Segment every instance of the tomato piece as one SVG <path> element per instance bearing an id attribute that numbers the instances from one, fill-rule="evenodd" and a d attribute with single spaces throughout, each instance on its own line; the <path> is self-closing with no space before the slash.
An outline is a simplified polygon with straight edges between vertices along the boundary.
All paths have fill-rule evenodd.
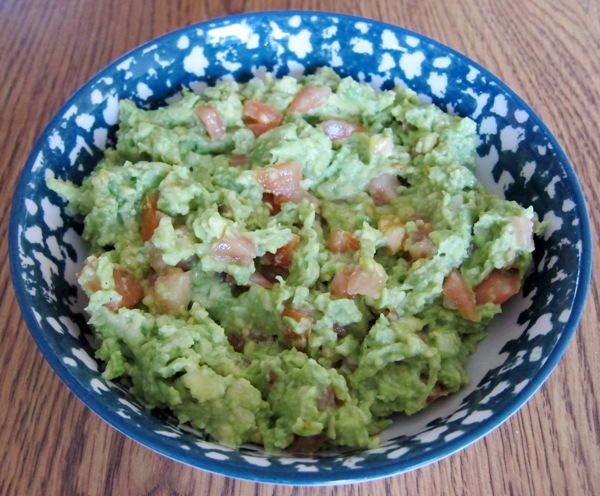
<path id="1" fill-rule="evenodd" d="M 122 296 L 121 307 L 132 308 L 143 299 L 144 293 L 144 289 L 133 274 L 123 269 L 113 269 L 113 276 L 115 283 L 115 289 Z"/>
<path id="2" fill-rule="evenodd" d="M 97 273 L 98 260 L 97 255 L 92 255 L 85 259 L 84 265 L 80 271 L 76 273 L 77 280 L 87 295 L 101 290 L 102 288 L 100 279 Z"/>
<path id="3" fill-rule="evenodd" d="M 136 306 L 144 297 L 144 289 L 133 274 L 123 269 L 115 268 L 113 271 L 113 277 L 115 285 L 115 290 L 120 296 L 119 300 L 114 300 L 105 304 L 108 309 L 115 312 L 120 308 L 126 308 L 130 309 Z"/>
<path id="4" fill-rule="evenodd" d="M 385 286 L 386 278 L 385 272 L 382 267 L 381 270 L 364 270 L 359 265 L 351 264 L 346 267 L 335 275 L 330 284 L 330 293 L 335 296 L 348 298 L 357 295 L 362 295 L 372 297 L 378 297 Z"/>
<path id="5" fill-rule="evenodd" d="M 272 107 L 262 102 L 255 100 L 246 100 L 243 105 L 242 119 L 248 128 L 251 129 L 255 136 L 259 136 L 265 132 L 281 125 L 283 118 L 283 114 Z"/>
<path id="6" fill-rule="evenodd" d="M 177 314 L 186 310 L 191 300 L 192 272 L 183 270 L 177 267 L 170 267 L 166 273 L 156 278 L 152 286 L 152 299 L 151 306 L 160 313 L 173 314 Z"/>
<path id="7" fill-rule="evenodd" d="M 268 124 L 275 123 L 280 124 L 283 118 L 283 114 L 274 108 L 262 102 L 255 100 L 246 100 L 243 105 L 243 118 L 249 121 L 259 123 Z"/>
<path id="8" fill-rule="evenodd" d="M 268 289 L 272 289 L 274 284 L 270 281 L 262 274 L 258 272 L 253 272 L 250 276 L 249 280 L 250 286 L 259 286 Z"/>
<path id="9" fill-rule="evenodd" d="M 330 284 L 329 290 L 332 295 L 344 298 L 351 298 L 353 295 L 348 292 L 348 280 L 351 274 L 353 269 L 349 266 L 337 273 L 336 273 L 332 280 Z"/>
<path id="10" fill-rule="evenodd" d="M 307 310 L 298 308 L 290 307 L 285 306 L 282 312 L 282 317 L 289 317 L 298 322 L 299 322 L 304 318 L 310 318 L 310 315 Z"/>
<path id="11" fill-rule="evenodd" d="M 429 235 L 433 229 L 431 224 L 426 222 L 417 226 L 417 230 L 409 235 L 405 242 L 404 247 L 410 260 L 413 261 L 424 258 L 430 258 L 434 255 L 435 246 L 431 240 Z"/>
<path id="12" fill-rule="evenodd" d="M 380 271 L 374 270 L 364 270 L 359 268 L 358 272 L 355 269 L 348 278 L 348 286 L 347 290 L 349 294 L 360 295 L 371 297 L 378 297 L 385 286 L 386 278 L 385 272 L 382 267 Z"/>
<path id="13" fill-rule="evenodd" d="M 453 269 L 443 282 L 443 304 L 446 308 L 458 311 L 461 316 L 467 320 L 474 321 L 478 321 L 478 314 L 476 304 L 475 295 L 472 289 L 466 282 L 461 274 L 457 269 Z"/>
<path id="14" fill-rule="evenodd" d="M 343 139 L 357 132 L 366 132 L 365 128 L 359 124 L 353 123 L 338 119 L 329 119 L 320 123 L 319 126 L 331 140 Z"/>
<path id="15" fill-rule="evenodd" d="M 256 255 L 256 248 L 252 240 L 244 236 L 240 235 L 232 238 L 218 240 L 213 246 L 211 251 L 211 255 L 216 258 L 225 262 L 234 263 L 245 265 L 250 264 Z"/>
<path id="16" fill-rule="evenodd" d="M 257 137 L 278 126 L 270 123 L 253 123 L 251 122 L 246 124 L 248 128 L 252 131 L 255 136 Z"/>
<path id="17" fill-rule="evenodd" d="M 275 266 L 280 267 L 287 269 L 291 267 L 293 259 L 293 255 L 299 246 L 300 242 L 299 235 L 293 234 L 289 242 L 285 245 L 281 247 L 274 253 L 267 253 L 266 256 L 270 263 Z"/>
<path id="18" fill-rule="evenodd" d="M 336 228 L 332 228 L 327 243 L 326 248 L 333 253 L 341 253 L 354 252 L 360 249 L 360 244 L 359 240 L 355 238 L 351 232 Z"/>
<path id="19" fill-rule="evenodd" d="M 400 185 L 400 183 L 395 175 L 391 174 L 383 174 L 372 179 L 369 186 L 369 193 L 376 205 L 382 205 L 389 204 L 391 200 L 397 196 L 397 190 Z"/>
<path id="20" fill-rule="evenodd" d="M 307 113 L 319 107 L 325 103 L 332 93 L 331 88 L 327 87 L 307 86 L 300 91 L 293 99 L 288 108 L 288 113 Z"/>
<path id="21" fill-rule="evenodd" d="M 283 331 L 283 335 L 286 341 L 290 346 L 294 347 L 300 351 L 306 352 L 308 350 L 309 342 L 313 319 L 312 315 L 305 309 L 290 307 L 284 307 L 281 316 L 290 318 L 300 323 L 303 319 L 308 320 L 308 325 L 304 328 L 302 333 L 298 334 L 285 326 Z"/>
<path id="22" fill-rule="evenodd" d="M 226 134 L 226 128 L 218 111 L 211 103 L 205 103 L 196 107 L 196 114 L 204 126 L 211 140 L 215 140 L 222 137 Z"/>
<path id="23" fill-rule="evenodd" d="M 302 165 L 294 161 L 289 161 L 278 165 L 273 168 L 267 168 L 259 170 L 254 174 L 257 181 L 264 189 L 268 193 L 272 194 L 275 203 L 279 205 L 288 201 L 298 203 L 304 198 L 308 196 L 307 192 L 301 187 L 300 183 L 302 179 Z"/>
<path id="24" fill-rule="evenodd" d="M 521 285 L 520 272 L 516 269 L 493 269 L 490 273 L 475 289 L 475 297 L 478 304 L 487 303 L 501 304 L 519 292 Z"/>
<path id="25" fill-rule="evenodd" d="M 160 217 L 157 206 L 158 194 L 156 191 L 147 192 L 143 199 L 141 209 L 141 229 L 142 239 L 146 241 L 150 240 L 155 230 L 158 226 L 160 221 Z"/>
<path id="26" fill-rule="evenodd" d="M 247 284 L 238 284 L 234 277 L 229 274 L 225 274 L 225 281 L 233 286 L 248 288 L 252 286 L 259 286 L 268 289 L 272 289 L 274 284 L 262 274 L 258 272 L 255 272 L 250 275 L 249 280 Z"/>

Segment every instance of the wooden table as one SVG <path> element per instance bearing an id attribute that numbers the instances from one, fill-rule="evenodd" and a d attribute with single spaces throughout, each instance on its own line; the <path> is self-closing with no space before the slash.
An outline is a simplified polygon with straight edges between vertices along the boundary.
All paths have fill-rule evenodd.
<path id="1" fill-rule="evenodd" d="M 470 57 L 500 77 L 541 115 L 570 157 L 584 189 L 596 232 L 600 226 L 600 56 L 600 0 L 463 0 L 459 3 L 430 0 L 286 0 L 248 1 L 236 0 L 0 0 L 0 101 L 5 107 L 0 113 L 0 495 L 185 495 L 189 494 L 232 495 L 362 495 L 407 494 L 439 495 L 462 494 L 487 495 L 600 495 L 600 335 L 598 328 L 600 269 L 594 271 L 591 292 L 579 330 L 553 375 L 528 404 L 497 430 L 456 455 L 416 471 L 370 483 L 324 488 L 300 488 L 255 484 L 214 475 L 173 462 L 129 440 L 94 415 L 60 382 L 37 350 L 20 315 L 10 281 L 6 241 L 11 198 L 19 173 L 37 136 L 60 105 L 94 73 L 125 52 L 157 36 L 192 23 L 239 12 L 278 9 L 319 9 L 360 15 L 393 23 L 432 37 Z"/>

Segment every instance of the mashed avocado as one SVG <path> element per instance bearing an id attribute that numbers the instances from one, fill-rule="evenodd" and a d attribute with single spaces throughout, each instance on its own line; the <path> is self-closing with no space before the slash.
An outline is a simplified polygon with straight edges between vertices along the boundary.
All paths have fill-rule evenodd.
<path id="1" fill-rule="evenodd" d="M 261 443 L 266 449 L 311 452 L 329 445 L 373 447 L 394 413 L 414 414 L 441 396 L 456 392 L 469 381 L 463 366 L 485 335 L 487 325 L 505 300 L 517 293 L 532 259 L 533 236 L 539 225 L 533 211 L 485 192 L 473 174 L 476 128 L 472 120 L 449 115 L 432 105 L 423 105 L 410 90 L 379 91 L 323 68 L 299 81 L 290 77 L 254 79 L 244 84 L 226 80 L 197 94 L 185 91 L 177 102 L 155 110 L 142 110 L 126 99 L 121 101 L 118 142 L 81 186 L 50 178 L 48 185 L 68 200 L 71 213 L 84 216 L 84 237 L 93 252 L 79 274 L 79 282 L 89 298 L 87 311 L 100 343 L 96 356 L 104 362 L 104 378 L 120 380 L 150 408 L 170 409 L 178 419 L 226 444 Z"/>

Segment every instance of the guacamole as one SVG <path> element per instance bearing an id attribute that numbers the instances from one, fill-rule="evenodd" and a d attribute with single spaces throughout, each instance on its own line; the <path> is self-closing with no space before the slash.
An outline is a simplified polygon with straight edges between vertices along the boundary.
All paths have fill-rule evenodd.
<path id="1" fill-rule="evenodd" d="M 473 175 L 476 127 L 472 120 L 450 115 L 432 105 L 422 104 L 411 90 L 380 91 L 324 68 L 299 80 L 269 75 L 242 83 L 225 80 L 197 94 L 184 90 L 178 100 L 155 110 L 139 109 L 130 100 L 121 100 L 117 143 L 81 186 L 50 178 L 47 184 L 67 200 L 71 214 L 82 216 L 90 254 L 77 278 L 90 300 L 86 310 L 98 341 L 97 357 L 103 362 L 103 377 L 125 384 L 150 409 L 168 409 L 179 419 L 224 444 L 260 443 L 270 451 L 311 452 L 331 446 L 374 447 L 393 414 L 412 414 L 469 383 L 464 367 L 503 302 L 518 292 L 532 260 L 533 237 L 539 226 L 534 211 L 486 192 Z"/>

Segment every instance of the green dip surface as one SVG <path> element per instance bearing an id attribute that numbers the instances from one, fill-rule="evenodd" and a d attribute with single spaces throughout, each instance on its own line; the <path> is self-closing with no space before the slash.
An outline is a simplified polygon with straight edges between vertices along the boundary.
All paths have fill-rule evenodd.
<path id="1" fill-rule="evenodd" d="M 47 184 L 67 200 L 70 213 L 84 216 L 84 236 L 92 252 L 77 278 L 90 300 L 86 310 L 99 343 L 97 357 L 104 362 L 103 377 L 124 383 L 149 409 L 170 409 L 181 423 L 186 423 L 224 444 L 260 443 L 269 451 L 313 452 L 328 446 L 373 447 L 394 413 L 415 414 L 437 398 L 457 391 L 469 382 L 464 366 L 504 301 L 518 292 L 532 259 L 533 235 L 540 228 L 534 211 L 486 192 L 474 177 L 476 123 L 421 103 L 414 92 L 402 88 L 380 92 L 325 68 L 300 80 L 270 75 L 241 84 L 227 80 L 196 94 L 184 90 L 178 100 L 155 110 L 143 110 L 122 99 L 117 143 L 81 186 L 50 178 Z"/>

